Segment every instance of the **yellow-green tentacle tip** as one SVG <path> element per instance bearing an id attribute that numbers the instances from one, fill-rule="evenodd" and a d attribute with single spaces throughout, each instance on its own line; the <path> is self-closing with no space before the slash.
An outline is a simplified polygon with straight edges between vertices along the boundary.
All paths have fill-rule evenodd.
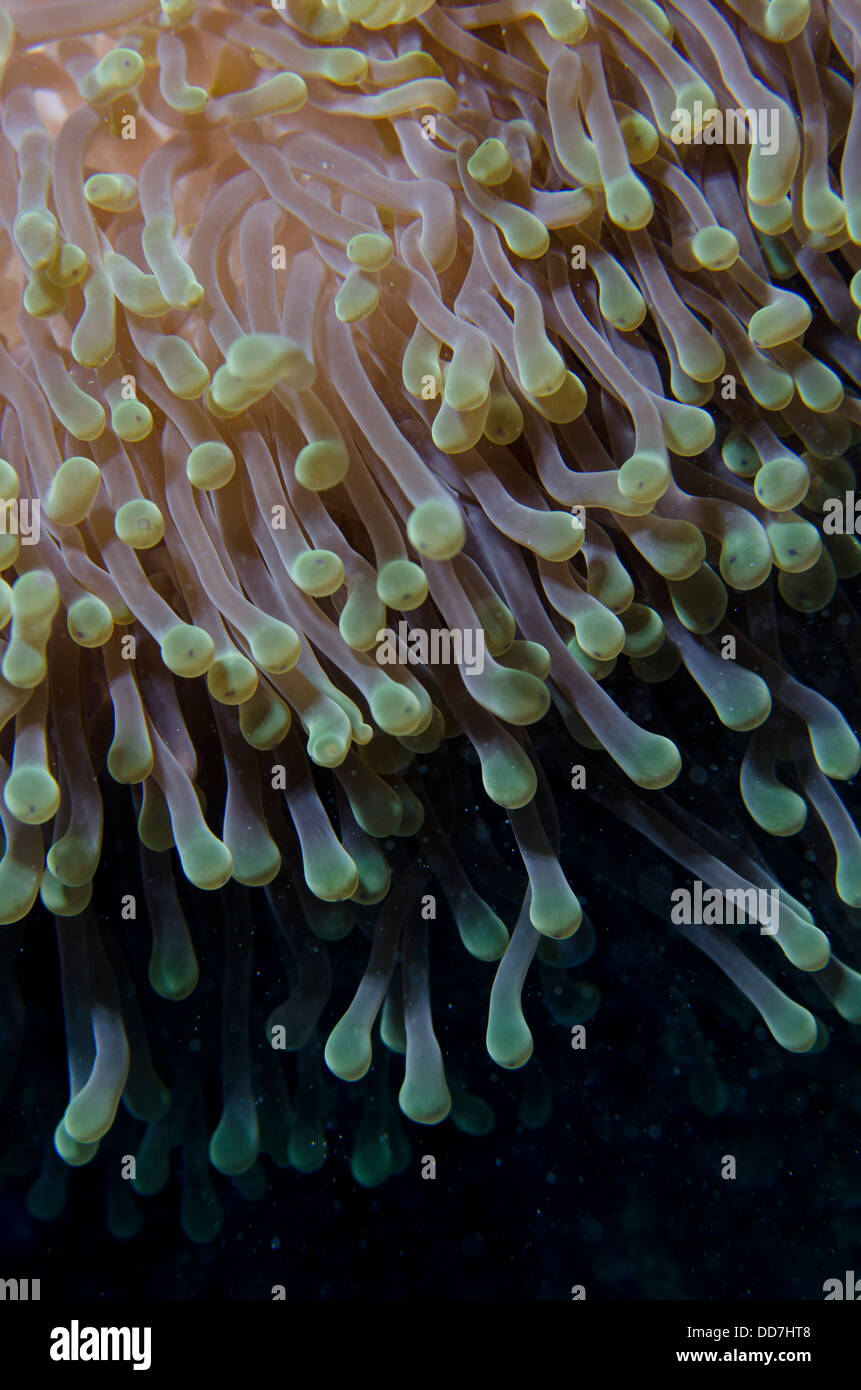
<path id="1" fill-rule="evenodd" d="M 766 521 L 766 530 L 773 553 L 775 565 L 782 571 L 798 574 L 808 571 L 815 565 L 822 552 L 822 539 L 816 527 L 788 511 Z"/>
<path id="2" fill-rule="evenodd" d="M 160 787 L 150 778 L 143 783 L 143 796 L 137 823 L 138 834 L 141 841 L 147 848 L 157 852 L 174 848 L 174 839 L 169 810 Z"/>
<path id="3" fill-rule="evenodd" d="M 796 1004 L 777 991 L 777 1000 L 769 1000 L 767 1005 L 759 1004 L 760 1012 L 767 1027 L 779 1045 L 789 1051 L 802 1053 L 811 1051 L 815 1046 L 819 1033 L 815 1017 L 806 1009 Z"/>
<path id="4" fill-rule="evenodd" d="M 376 646 L 379 640 L 376 634 L 386 623 L 386 609 L 379 599 L 373 586 L 369 583 L 357 582 L 350 588 L 346 602 L 339 617 L 339 631 L 346 644 L 353 650 L 366 651 Z"/>
<path id="5" fill-rule="evenodd" d="M 186 461 L 186 473 L 192 485 L 202 490 L 214 490 L 225 486 L 233 477 L 235 470 L 235 458 L 230 448 L 219 441 L 205 441 L 191 450 Z"/>
<path id="6" fill-rule="evenodd" d="M 41 857 L 36 851 L 29 863 L 23 858 L 16 859 L 12 850 L 8 848 L 0 861 L 0 925 L 8 925 L 23 920 L 29 913 L 36 899 L 42 872 Z"/>
<path id="7" fill-rule="evenodd" d="M 89 1143 L 80 1143 L 71 1137 L 67 1132 L 62 1121 L 56 1127 L 54 1134 L 54 1147 L 60 1158 L 68 1165 L 72 1167 L 84 1166 L 94 1159 L 99 1149 L 99 1142 Z"/>
<path id="8" fill-rule="evenodd" d="M 724 270 L 733 265 L 739 256 L 739 244 L 735 235 L 730 231 L 718 225 L 710 225 L 700 229 L 692 239 L 691 246 L 694 255 L 701 265 L 710 270 Z"/>
<path id="9" fill-rule="evenodd" d="M 383 233 L 375 232 L 367 232 L 354 235 L 347 244 L 346 253 L 349 260 L 361 269 L 372 272 L 384 269 L 392 259 L 394 252 L 394 246 L 390 237 Z"/>
<path id="10" fill-rule="evenodd" d="M 624 141 L 628 158 L 631 164 L 638 165 L 649 162 L 657 152 L 660 141 L 659 133 L 651 121 L 641 114 L 629 108 L 619 120 L 619 128 Z M 614 103 L 618 113 L 618 104 Z"/>
<path id="11" fill-rule="evenodd" d="M 194 15 L 196 0 L 160 0 L 160 7 L 166 23 L 172 27 L 181 25 L 190 21 Z"/>
<path id="12" fill-rule="evenodd" d="M 689 578 L 676 582 L 669 582 L 670 597 L 677 616 L 688 630 L 703 635 L 713 631 L 724 618 L 728 604 L 728 596 L 724 584 L 708 564 L 704 563 L 700 569 Z"/>
<path id="13" fill-rule="evenodd" d="M 119 728 L 116 732 L 108 754 L 107 763 L 109 773 L 114 780 L 124 785 L 132 785 L 142 782 L 151 775 L 154 763 L 153 752 L 145 725 L 142 724 L 127 731 Z"/>
<path id="14" fill-rule="evenodd" d="M 308 726 L 307 752 L 312 761 L 320 766 L 332 768 L 340 766 L 346 757 L 352 740 L 352 729 L 345 711 L 336 705 L 334 709 L 327 709 L 325 713 L 309 719 Z"/>
<path id="15" fill-rule="evenodd" d="M 779 927 L 775 940 L 789 962 L 798 969 L 810 973 L 818 972 L 826 966 L 831 956 L 830 942 L 826 934 L 806 919 L 800 919 L 784 909 L 793 905 L 785 900 L 780 902 Z M 785 896 L 781 889 L 780 898 Z"/>
<path id="16" fill-rule="evenodd" d="M 292 718 L 289 708 L 269 689 L 258 686 L 254 694 L 240 705 L 239 712 L 240 729 L 243 736 L 250 745 L 260 751 L 268 751 L 278 746 L 286 736 L 291 726 Z"/>
<path id="17" fill-rule="evenodd" d="M 118 47 L 103 57 L 78 83 L 79 92 L 84 101 L 96 105 L 103 105 L 113 101 L 130 90 L 142 80 L 145 70 L 143 58 L 133 48 Z"/>
<path id="18" fill-rule="evenodd" d="M 408 1049 L 407 1074 L 398 1095 L 399 1106 L 403 1113 L 415 1123 L 434 1125 L 442 1122 L 451 1110 L 451 1096 L 446 1083 L 441 1055 L 437 1048 L 432 1056 L 423 1057 L 412 1073 Z"/>
<path id="19" fill-rule="evenodd" d="M 509 933 L 503 922 L 482 898 L 476 895 L 455 908 L 455 919 L 459 934 L 466 950 L 475 958 L 488 962 L 500 959 L 506 950 L 509 940 Z"/>
<path id="20" fill-rule="evenodd" d="M 104 602 L 94 594 L 84 594 L 70 605 L 67 611 L 67 628 L 74 641 L 80 646 L 87 648 L 96 648 L 102 646 L 110 639 L 114 629 L 114 621 L 110 610 Z"/>
<path id="21" fill-rule="evenodd" d="M 17 471 L 7 460 L 0 458 L 0 500 L 9 501 L 17 498 L 20 491 L 20 479 Z"/>
<path id="22" fill-rule="evenodd" d="M 626 632 L 623 624 L 618 617 L 596 601 L 575 616 L 576 639 L 583 652 L 594 660 L 601 662 L 612 661 L 624 648 L 626 641 Z"/>
<path id="23" fill-rule="evenodd" d="M 533 0 L 528 9 L 540 19 L 550 37 L 558 42 L 573 45 L 580 41 L 587 32 L 588 22 L 584 8 L 579 5 L 573 5 L 567 0 Z"/>
<path id="24" fill-rule="evenodd" d="M 730 661 L 725 661 L 718 679 L 704 686 L 704 691 L 723 725 L 735 731 L 749 731 L 758 727 L 769 717 L 772 707 L 771 693 L 766 683 L 760 676 Z"/>
<path id="25" fill-rule="evenodd" d="M 298 659 L 300 652 L 300 640 L 295 630 L 291 627 L 274 618 L 264 618 L 249 640 L 253 659 L 263 670 L 276 674 L 282 674 L 292 669 Z"/>
<path id="26" fill-rule="evenodd" d="M 854 908 L 861 908 L 861 853 L 855 845 L 849 851 L 838 854 L 835 881 L 836 890 L 841 901 Z"/>
<path id="27" fill-rule="evenodd" d="M 524 640 L 518 640 L 511 643 L 500 659 L 500 663 L 510 668 L 528 672 L 541 680 L 546 680 L 551 673 L 552 661 L 549 651 L 542 644 Z"/>
<path id="28" fill-rule="evenodd" d="M 324 597 L 332 594 L 340 587 L 344 579 L 344 569 L 342 560 L 332 551 L 321 549 L 313 549 L 302 554 L 293 564 L 290 571 L 291 577 L 299 589 L 313 597 Z"/>
<path id="29" fill-rule="evenodd" d="M 281 334 L 252 333 L 238 337 L 227 350 L 226 365 L 230 375 L 255 390 L 266 390 L 279 381 L 285 381 L 288 385 L 297 389 L 305 389 L 311 385 L 315 372 L 299 345 Z"/>
<path id="30" fill-rule="evenodd" d="M 636 785 L 648 789 L 662 789 L 675 781 L 679 774 L 682 764 L 681 756 L 675 743 L 664 736 L 650 733 L 634 726 L 635 735 L 623 749 L 612 749 L 612 756 L 626 774 Z"/>
<path id="31" fill-rule="evenodd" d="M 142 402 L 136 399 L 121 400 L 111 407 L 111 428 L 116 436 L 125 442 L 139 442 L 148 437 L 152 430 L 154 421 L 149 408 Z"/>
<path id="32" fill-rule="evenodd" d="M 658 651 L 663 644 L 665 637 L 664 622 L 656 611 L 645 605 L 634 603 L 620 615 L 621 622 L 625 630 L 624 654 L 632 658 L 644 659 Z"/>
<path id="33" fill-rule="evenodd" d="M 204 394 L 211 382 L 209 370 L 186 341 L 177 335 L 166 334 L 159 338 L 154 351 L 153 360 L 172 394 L 181 399 L 196 399 Z"/>
<path id="34" fill-rule="evenodd" d="M 635 330 L 644 320 L 647 310 L 644 298 L 624 268 L 610 256 L 602 253 L 591 258 L 590 265 L 599 284 L 599 308 L 603 317 L 620 331 L 627 332 Z"/>
<path id="35" fill-rule="evenodd" d="M 0 77 L 14 49 L 16 38 L 14 23 L 12 17 L 6 9 L 0 9 Z"/>
<path id="36" fill-rule="evenodd" d="M 189 833 L 177 834 L 177 849 L 185 877 L 198 888 L 207 891 L 214 891 L 223 886 L 233 874 L 233 858 L 227 846 L 212 833 L 202 820 Z"/>
<path id="37" fill-rule="evenodd" d="M 136 179 L 129 175 L 118 173 L 99 173 L 91 176 L 84 182 L 84 196 L 89 204 L 100 209 L 113 212 L 126 212 L 135 209 L 138 204 L 138 188 Z"/>
<path id="38" fill-rule="evenodd" d="M 561 354 L 543 336 L 524 344 L 515 341 L 515 353 L 521 387 L 528 396 L 542 398 L 555 395 L 566 383 L 567 369 Z M 449 384 L 456 378 L 450 372 L 446 390 L 446 398 L 452 405 L 449 394 Z"/>
<path id="39" fill-rule="evenodd" d="M 607 209 L 611 221 L 616 225 L 628 231 L 643 228 L 650 222 L 654 213 L 654 203 L 647 187 L 638 176 L 629 172 L 609 182 L 606 187 Z"/>
<path id="40" fill-rule="evenodd" d="M 46 272 L 48 277 L 55 285 L 64 288 L 82 283 L 89 272 L 89 263 L 83 249 L 71 242 L 64 242 L 59 247 L 54 260 Z"/>
<path id="41" fill-rule="evenodd" d="M 721 448 L 722 461 L 727 468 L 738 476 L 747 477 L 754 476 L 762 466 L 757 451 L 748 437 L 741 431 L 734 429 L 727 435 Z"/>
<path id="42" fill-rule="evenodd" d="M 164 521 L 161 511 L 155 503 L 143 498 L 136 498 L 122 505 L 114 516 L 114 529 L 117 536 L 123 543 L 135 549 L 149 549 L 159 544 L 164 535 Z"/>
<path id="43" fill-rule="evenodd" d="M 307 86 L 298 73 L 282 72 L 248 90 L 231 93 L 223 99 L 229 118 L 235 121 L 260 118 L 270 115 L 282 115 L 289 114 L 301 108 L 307 99 Z"/>
<path id="44" fill-rule="evenodd" d="M 83 456 L 72 456 L 62 463 L 54 476 L 44 507 L 46 517 L 53 523 L 60 525 L 77 525 L 86 518 L 99 490 L 101 475 L 99 468 L 92 460 Z"/>
<path id="45" fill-rule="evenodd" d="M 482 781 L 486 792 L 493 802 L 508 809 L 517 809 L 528 804 L 532 799 L 537 789 L 537 775 L 534 767 L 527 755 L 515 743 L 492 751 L 481 760 Z"/>
<path id="46" fill-rule="evenodd" d="M 25 289 L 22 302 L 25 310 L 33 318 L 48 318 L 60 313 L 65 309 L 67 301 L 65 288 L 54 283 L 45 275 L 34 271 Z"/>
<path id="47" fill-rule="evenodd" d="M 508 246 L 512 253 L 525 259 L 536 260 L 541 259 L 547 251 L 550 243 L 550 236 L 546 225 L 537 217 L 525 209 L 513 204 L 497 201 L 494 211 L 496 220 Z"/>
<path id="48" fill-rule="evenodd" d="M 351 853 L 359 874 L 359 885 L 351 900 L 364 906 L 376 904 L 387 896 L 391 883 L 391 871 L 385 858 L 372 841 L 368 840 L 363 843 L 351 843 Z"/>
<path id="49" fill-rule="evenodd" d="M 372 1051 L 370 1030 L 362 1019 L 354 1022 L 351 1008 L 333 1029 L 325 1045 L 324 1058 L 329 1070 L 342 1081 L 355 1081 L 360 1079 L 368 1072 L 372 1058 Z"/>
<path id="50" fill-rule="evenodd" d="M 834 596 L 837 580 L 835 570 L 827 551 L 823 550 L 815 564 L 799 573 L 782 570 L 778 576 L 778 586 L 781 596 L 788 605 L 800 613 L 809 613 L 818 612 L 825 608 Z"/>
<path id="51" fill-rule="evenodd" d="M 148 967 L 148 979 L 155 992 L 162 998 L 173 1001 L 180 1001 L 188 997 L 195 989 L 199 980 L 199 967 L 189 937 L 185 935 L 169 948 L 153 949 Z"/>
<path id="52" fill-rule="evenodd" d="M 843 962 L 832 955 L 829 965 L 832 978 L 828 996 L 840 1016 L 847 1021 L 853 1023 L 861 1021 L 861 975 Z"/>
<path id="53" fill-rule="evenodd" d="M 742 764 L 740 779 L 740 789 L 745 806 L 754 821 L 768 833 L 780 837 L 789 837 L 799 832 L 805 824 L 808 812 L 806 803 L 800 795 L 780 782 L 773 773 L 745 758 Z"/>
<path id="54" fill-rule="evenodd" d="M 364 1127 L 357 1132 L 350 1156 L 350 1170 L 355 1183 L 367 1190 L 373 1190 L 379 1186 L 394 1173 L 396 1161 L 388 1133 Z"/>
<path id="55" fill-rule="evenodd" d="M 608 678 L 614 672 L 617 662 L 615 657 L 607 661 L 598 660 L 586 653 L 580 645 L 575 636 L 570 637 L 567 643 L 568 648 L 579 664 L 594 680 L 600 682 Z"/>
<path id="56" fill-rule="evenodd" d="M 30 763 L 13 771 L 5 783 L 3 797 L 7 808 L 16 819 L 24 824 L 33 825 L 43 824 L 54 816 L 60 805 L 60 788 L 47 768 Z"/>
<path id="57" fill-rule="evenodd" d="M 650 504 L 659 500 L 669 486 L 670 476 L 667 460 L 659 455 L 643 452 L 639 452 L 630 456 L 622 465 L 617 474 L 617 485 L 620 492 L 624 497 Z"/>
<path id="58" fill-rule="evenodd" d="M 35 271 L 46 269 L 53 261 L 58 248 L 59 228 L 54 214 L 44 208 L 27 211 L 15 219 L 13 226 L 13 237 L 22 255 L 31 269 Z"/>
<path id="59" fill-rule="evenodd" d="M 9 684 L 19 689 L 32 689 L 39 685 L 47 673 L 44 639 L 40 639 L 37 646 L 23 638 L 19 638 L 13 627 L 12 639 L 8 645 L 2 661 L 2 675 Z"/>
<path id="60" fill-rule="evenodd" d="M 237 1114 L 233 1107 L 225 1110 L 210 1141 L 209 1156 L 211 1164 L 218 1171 L 229 1176 L 237 1176 L 247 1171 L 256 1161 L 259 1151 L 259 1132 L 256 1111 L 251 1109 L 248 1116 Z"/>
<path id="61" fill-rule="evenodd" d="M 334 305 L 336 317 L 343 323 L 351 324 L 359 322 L 370 315 L 376 307 L 379 301 L 381 289 L 379 274 L 354 266 L 348 273 L 335 296 Z"/>
<path id="62" fill-rule="evenodd" d="M 574 934 L 580 926 L 583 917 L 581 905 L 559 869 L 553 876 L 534 884 L 529 913 L 531 923 L 542 935 L 558 940 L 566 939 Z"/>
<path id="63" fill-rule="evenodd" d="M 734 524 L 728 529 L 722 545 L 719 564 L 721 577 L 733 589 L 744 592 L 757 587 L 767 578 L 772 566 L 772 553 L 767 534 L 759 524 L 752 526 Z"/>
<path id="64" fill-rule="evenodd" d="M 532 1035 L 523 1014 L 519 996 L 514 1000 L 505 999 L 495 1005 L 494 994 L 492 990 L 486 1037 L 487 1050 L 492 1060 L 506 1069 L 517 1069 L 525 1065 L 531 1057 L 534 1045 Z"/>
<path id="65" fill-rule="evenodd" d="M 833 564 L 838 578 L 844 580 L 855 578 L 861 571 L 861 546 L 854 536 L 844 535 L 825 535 L 824 541 Z"/>
<path id="66" fill-rule="evenodd" d="M 160 649 L 163 662 L 174 674 L 188 678 L 192 678 L 205 674 L 214 659 L 215 649 L 213 639 L 201 628 L 183 623 L 177 623 L 166 634 L 162 641 Z"/>
<path id="67" fill-rule="evenodd" d="M 84 911 L 91 899 L 93 886 L 91 881 L 75 886 L 70 886 L 63 883 L 46 868 L 41 881 L 39 894 L 45 908 L 54 915 L 64 917 L 73 917 Z"/>
<path id="68" fill-rule="evenodd" d="M 816 358 L 805 354 L 794 370 L 793 375 L 798 394 L 804 405 L 816 413 L 829 414 L 839 409 L 844 399 L 844 391 L 841 381 L 835 373 Z"/>
<path id="69" fill-rule="evenodd" d="M 512 443 L 521 435 L 523 428 L 523 416 L 520 406 L 511 394 L 503 387 L 492 387 L 490 405 L 484 427 L 484 434 L 491 442 L 504 446 Z"/>
<path id="70" fill-rule="evenodd" d="M 335 486 L 343 480 L 349 468 L 349 456 L 345 445 L 341 439 L 321 439 L 311 441 L 302 448 L 297 455 L 294 464 L 295 475 L 300 484 L 312 491 L 323 491 Z"/>
<path id="71" fill-rule="evenodd" d="M 757 473 L 754 482 L 754 490 L 759 501 L 771 511 L 779 512 L 790 511 L 805 499 L 810 485 L 810 474 L 802 460 L 794 456 L 771 458 Z"/>
<path id="72" fill-rule="evenodd" d="M 485 672 L 476 688 L 475 694 L 482 704 L 503 721 L 519 726 L 529 725 L 541 719 L 549 707 L 550 695 L 545 683 L 526 671 L 512 671 L 504 667 L 496 666 Z"/>
<path id="73" fill-rule="evenodd" d="M 220 703 L 231 706 L 241 705 L 252 697 L 257 689 L 259 678 L 255 666 L 242 653 L 232 652 L 215 658 L 206 673 L 207 688 L 214 699 Z"/>
<path id="74" fill-rule="evenodd" d="M 411 561 L 401 559 L 388 562 L 378 573 L 376 587 L 378 596 L 383 603 L 399 611 L 406 612 L 419 607 L 426 599 L 428 592 L 427 579 L 422 569 Z"/>
<path id="75" fill-rule="evenodd" d="M 61 382 L 52 384 L 51 406 L 59 422 L 78 440 L 89 441 L 99 437 L 104 431 L 106 420 L 106 414 L 101 404 L 79 388 L 70 376 L 64 376 Z"/>
<path id="76" fill-rule="evenodd" d="M 748 325 L 748 331 L 751 342 L 760 349 L 767 349 L 779 346 L 803 335 L 812 321 L 812 312 L 806 300 L 795 294 L 781 293 L 780 298 L 773 303 L 755 312 Z"/>
<path id="77" fill-rule="evenodd" d="M 353 896 L 359 884 L 359 875 L 354 861 L 336 839 L 326 843 L 314 845 L 313 850 L 303 854 L 303 865 L 306 883 L 314 896 L 325 902 L 345 901 Z"/>
<path id="78" fill-rule="evenodd" d="M 13 587 L 13 615 L 23 631 L 31 630 L 52 619 L 59 605 L 59 591 L 56 581 L 50 571 L 41 569 L 28 571 L 19 578 Z"/>
<path id="79" fill-rule="evenodd" d="M 432 560 L 448 560 L 459 554 L 465 539 L 465 526 L 461 510 L 455 501 L 447 497 L 433 497 L 421 502 L 410 515 L 407 524 L 407 533 L 410 542 L 419 553 Z"/>
<path id="80" fill-rule="evenodd" d="M 376 685 L 370 696 L 371 715 L 380 729 L 395 736 L 412 733 L 420 721 L 422 711 L 418 699 L 409 688 L 393 680 L 385 679 Z"/>
<path id="81" fill-rule="evenodd" d="M 707 450 L 714 441 L 716 431 L 713 417 L 706 411 L 692 405 L 667 401 L 659 405 L 666 445 L 671 451 L 685 457 L 695 457 Z"/>
<path id="82" fill-rule="evenodd" d="M 824 774 L 831 780 L 852 780 L 861 768 L 861 745 L 847 722 L 834 706 L 829 705 L 827 711 L 808 723 L 808 731 L 816 762 Z"/>
<path id="83" fill-rule="evenodd" d="M 554 562 L 562 562 L 572 558 L 582 547 L 584 536 L 583 529 L 572 525 L 571 515 L 566 512 L 535 512 L 530 519 L 529 535 L 527 541 L 529 548 L 546 560 Z"/>
<path id="84" fill-rule="evenodd" d="M 765 15 L 765 29 L 768 37 L 779 42 L 788 42 L 799 35 L 806 26 L 810 15 L 810 0 L 769 0 Z"/>
<path id="85" fill-rule="evenodd" d="M 513 169 L 513 163 L 507 147 L 498 139 L 492 137 L 482 142 L 467 161 L 467 168 L 470 176 L 485 187 L 500 185 L 508 179 Z"/>

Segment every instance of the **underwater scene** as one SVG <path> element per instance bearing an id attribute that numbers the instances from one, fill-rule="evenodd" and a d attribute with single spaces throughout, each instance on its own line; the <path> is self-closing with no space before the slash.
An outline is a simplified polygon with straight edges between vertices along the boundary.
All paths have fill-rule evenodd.
<path id="1" fill-rule="evenodd" d="M 7 1338 L 24 1306 L 353 1301 L 542 1301 L 575 1304 L 686 1305 L 674 1351 L 710 1337 L 708 1305 L 861 1302 L 861 839 L 858 832 L 861 522 L 861 2 L 828 0 L 8 0 L 0 12 L 0 1327 Z M 50 1360 L 148 1363 L 144 1351 L 68 1319 L 53 1332 Z M 736 1337 L 733 1359 L 804 1359 L 778 1344 L 777 1324 L 809 1324 L 806 1310 Z"/>

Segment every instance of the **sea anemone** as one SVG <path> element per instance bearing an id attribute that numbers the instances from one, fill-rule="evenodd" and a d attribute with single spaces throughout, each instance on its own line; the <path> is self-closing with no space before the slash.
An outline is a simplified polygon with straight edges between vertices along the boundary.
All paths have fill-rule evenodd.
<path id="1" fill-rule="evenodd" d="M 861 746 L 839 709 L 792 674 L 785 643 L 857 652 L 858 621 L 838 584 L 861 570 L 850 457 L 861 426 L 861 14 L 851 0 L 22 0 L 1 11 L 0 216 L 5 264 L 0 352 L 1 922 L 22 924 L 3 953 L 5 1103 L 33 1109 L 18 954 L 42 950 L 39 900 L 56 921 L 69 1068 L 69 1103 L 54 1118 L 54 1150 L 70 1166 L 90 1162 L 116 1122 L 142 1194 L 167 1182 L 172 1148 L 180 1146 L 188 1175 L 184 1226 L 196 1239 L 218 1228 L 207 1174 L 204 1028 L 190 1059 L 176 1064 L 170 1011 L 178 1018 L 217 988 L 199 983 L 198 953 L 220 981 L 222 1110 L 207 1155 L 221 1173 L 254 1170 L 259 1153 L 309 1172 L 326 1154 L 321 1060 L 337 1078 L 360 1081 L 374 1061 L 352 1171 L 371 1186 L 409 1161 L 388 1097 L 394 1081 L 402 1113 L 481 1132 L 493 1123 L 486 1103 L 451 1081 L 431 1019 L 429 980 L 447 915 L 478 962 L 500 962 L 463 1011 L 487 1016 L 487 1049 L 496 1066 L 520 1068 L 533 1051 L 520 998 L 533 958 L 558 979 L 588 957 L 595 939 L 559 855 L 588 878 L 594 802 L 719 894 L 769 893 L 780 906 L 736 933 L 708 924 L 682 930 L 750 1000 L 781 1047 L 815 1051 L 825 1027 L 756 962 L 776 950 L 848 1021 L 861 1020 L 861 980 L 764 857 L 768 837 L 802 836 L 811 810 L 833 846 L 836 897 L 861 908 L 861 841 L 833 783 L 853 779 Z M 731 734 L 744 734 L 740 802 L 763 836 L 721 823 L 704 792 L 691 804 L 668 789 L 681 770 L 698 690 Z M 480 895 L 455 845 L 511 835 L 521 871 L 498 856 Z M 325 1022 L 333 973 L 351 931 L 366 962 L 356 993 Z M 273 1009 L 254 969 L 283 935 L 288 999 Z M 546 992 L 566 1029 L 595 1009 L 594 990 L 555 985 Z M 544 770 L 527 730 L 543 734 L 548 771 L 565 770 L 570 818 L 561 834 Z M 61 1186 L 55 1155 L 31 1191 L 31 1210 L 56 1209 Z M 670 902 L 646 875 L 633 891 L 669 925 Z M 150 990 L 170 1002 L 156 1014 L 157 1072 L 146 1040 Z M 126 835 L 122 785 L 134 803 L 141 875 Z M 138 917 L 149 919 L 149 984 L 140 979 Z M 113 1228 L 135 1230 L 134 1212 L 115 1194 Z M 507 927 L 492 880 L 519 898 Z M 458 994 L 458 969 L 435 976 L 435 991 Z"/>

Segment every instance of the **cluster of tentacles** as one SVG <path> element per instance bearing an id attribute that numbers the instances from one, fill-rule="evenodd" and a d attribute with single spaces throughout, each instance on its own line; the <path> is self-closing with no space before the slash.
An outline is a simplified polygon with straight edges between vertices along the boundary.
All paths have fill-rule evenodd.
<path id="1" fill-rule="evenodd" d="M 487 1105 L 450 1080 L 430 1014 L 430 964 L 448 907 L 466 952 L 497 967 L 472 1002 L 496 1065 L 522 1067 L 533 1049 L 520 995 L 534 955 L 549 978 L 587 958 L 594 940 L 559 854 L 588 859 L 592 797 L 696 878 L 721 891 L 780 890 L 777 932 L 686 931 L 749 999 L 784 1048 L 815 1049 L 822 1028 L 755 963 L 775 952 L 816 983 L 844 1019 L 861 1019 L 861 977 L 836 957 L 805 900 L 782 887 L 764 859 L 768 838 L 825 833 L 837 900 L 861 908 L 861 841 L 834 785 L 859 771 L 861 746 L 838 708 L 792 674 L 780 634 L 788 611 L 804 643 L 841 641 L 856 662 L 860 627 L 839 585 L 861 571 L 849 498 L 861 411 L 861 117 L 859 0 L 588 0 L 496 0 L 471 6 L 404 0 L 87 0 L 83 4 L 19 2 L 0 11 L 0 217 L 2 244 L 0 639 L 1 916 L 7 1106 L 35 1107 L 25 993 L 15 975 L 45 910 L 56 918 L 71 1094 L 53 1119 L 55 1152 L 70 1166 L 90 1161 L 120 1115 L 116 1154 L 134 1153 L 139 1192 L 163 1186 L 177 1145 L 191 1174 L 186 1229 L 211 1235 L 201 1074 L 209 1037 L 162 1081 L 147 1050 L 148 988 L 181 1016 L 201 998 L 196 949 L 220 964 L 222 1109 L 207 1155 L 222 1173 L 251 1173 L 260 1152 L 308 1171 L 325 1153 L 322 1067 L 351 1082 L 375 1068 L 352 1165 L 361 1182 L 375 1183 L 407 1162 L 389 1096 L 391 1066 L 407 1118 L 487 1129 Z M 739 794 L 760 838 L 693 816 L 664 792 L 681 773 L 692 694 L 664 685 L 682 670 L 743 747 Z M 483 795 L 522 865 L 497 864 L 502 897 L 474 888 L 455 849 L 458 824 L 479 838 Z M 412 634 L 481 632 L 483 663 L 382 661 L 380 641 L 401 624 Z M 554 705 L 554 750 L 580 810 L 560 839 L 550 792 L 528 733 Z M 341 942 L 354 928 L 367 965 L 352 1001 L 318 1044 Z M 288 955 L 286 1004 L 251 986 L 277 923 Z M 552 1015 L 567 1027 L 596 1006 L 590 987 L 546 987 Z M 718 121 L 726 110 L 750 112 L 748 142 L 720 143 Z M 32 1210 L 53 1211 L 59 1187 L 52 1155 Z M 141 874 L 125 832 L 121 788 L 136 817 Z M 137 957 L 143 918 L 153 933 L 147 986 Z M 170 1058 L 171 1022 L 157 1012 L 158 1056 Z M 772 112 L 773 146 L 755 137 L 758 112 Z M 285 1090 L 284 1056 L 293 1054 L 294 1099 Z M 458 982 L 435 976 L 444 1000 Z"/>

